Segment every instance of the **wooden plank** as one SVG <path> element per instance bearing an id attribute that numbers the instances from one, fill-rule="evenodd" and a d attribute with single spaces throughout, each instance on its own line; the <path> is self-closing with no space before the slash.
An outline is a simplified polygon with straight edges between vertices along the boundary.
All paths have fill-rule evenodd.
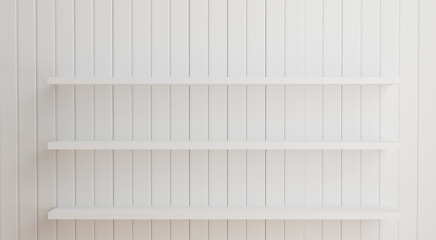
<path id="1" fill-rule="evenodd" d="M 380 6 L 381 16 L 381 30 L 380 43 L 381 48 L 380 59 L 380 76 L 399 76 L 400 72 L 400 42 L 400 1 L 390 0 L 388 1 L 382 1 Z M 389 153 L 381 153 L 380 158 L 380 173 L 382 177 L 380 179 L 380 205 L 388 205 L 398 209 L 399 201 L 398 197 L 399 189 L 399 157 L 399 151 L 393 151 Z M 400 91 L 398 87 L 389 88 L 381 87 L 380 109 L 381 111 L 380 120 L 380 139 L 399 139 L 399 93 Z M 399 239 L 399 229 L 397 221 L 388 222 L 386 221 L 380 221 L 380 240 L 391 239 Z M 422 49 L 431 52 L 430 49 L 426 49 L 424 44 Z M 425 4 L 420 6 L 422 10 L 427 6 Z M 426 38 L 432 39 L 429 34 Z M 425 124 L 421 127 L 424 127 L 419 129 L 425 129 Z M 426 156 L 423 154 L 419 153 L 419 156 Z M 419 60 L 420 66 L 423 61 Z M 418 101 L 422 103 L 423 98 Z M 417 119 L 422 119 L 420 115 Z M 386 164 L 390 164 L 389 169 Z M 419 178 L 417 182 L 422 182 Z M 428 117 L 429 121 L 432 118 Z M 426 86 L 425 84 L 419 86 Z"/>
<path id="2" fill-rule="evenodd" d="M 209 77 L 209 1 L 205 0 L 191 0 L 189 3 L 189 16 L 190 22 L 189 35 L 190 50 L 189 61 L 189 76 L 198 77 Z M 209 140 L 209 111 L 208 107 L 209 91 L 208 86 L 190 86 L 189 90 L 190 104 L 189 115 L 190 133 L 189 140 Z M 190 169 L 189 173 L 190 179 L 190 205 L 195 206 L 208 206 L 208 189 L 209 155 L 208 151 L 203 150 L 201 151 L 190 151 Z M 197 240 L 208 238 L 208 221 L 190 221 L 190 239 Z"/>
<path id="3" fill-rule="evenodd" d="M 265 136 L 266 132 L 265 130 L 266 126 L 265 122 L 266 122 L 265 114 L 266 114 L 265 110 L 266 108 L 265 104 L 266 96 L 265 86 L 260 85 L 258 86 L 247 86 L 247 93 L 246 98 L 247 96 L 246 108 L 247 122 L 246 120 L 247 128 L 247 140 L 265 140 Z M 270 120 L 274 121 L 270 116 Z M 283 119 L 277 121 L 283 121 Z M 272 126 L 272 124 L 269 125 Z"/>
<path id="4" fill-rule="evenodd" d="M 289 240 L 293 239 L 300 240 L 304 239 L 303 232 L 303 227 L 304 221 L 296 220 L 286 220 L 285 223 L 285 239 L 288 240 Z"/>
<path id="5" fill-rule="evenodd" d="M 342 68 L 342 1 L 338 0 L 327 0 L 323 2 L 323 66 L 322 73 L 324 77 L 341 76 Z M 342 111 L 341 107 L 342 90 L 341 86 L 323 86 L 323 107 L 323 130 L 322 137 L 324 141 L 335 141 L 341 139 L 341 130 L 342 126 L 341 121 Z M 342 165 L 340 151 L 323 151 L 323 197 L 322 202 L 323 206 L 341 206 L 341 179 L 342 175 L 341 171 Z M 341 221 L 322 221 L 322 239 L 329 240 L 340 239 L 341 235 Z"/>
<path id="6" fill-rule="evenodd" d="M 270 1 L 265 1 L 265 22 L 266 36 L 265 40 L 266 44 L 266 51 L 265 55 L 266 67 L 265 71 L 267 77 L 278 76 L 283 76 L 284 72 L 285 58 L 285 44 L 284 46 L 285 36 L 284 30 L 285 18 L 284 12 L 285 0 L 272 0 Z"/>
<path id="7" fill-rule="evenodd" d="M 271 141 L 284 140 L 284 131 L 285 133 L 284 126 L 285 117 L 284 110 L 285 101 L 284 90 L 284 86 L 278 86 L 266 86 L 265 100 L 266 120 L 265 119 L 266 125 L 266 139 Z"/>
<path id="8" fill-rule="evenodd" d="M 233 150 L 228 152 L 228 206 L 244 206 L 246 203 L 246 151 L 240 150 Z"/>
<path id="9" fill-rule="evenodd" d="M 0 227 L 0 239 L 17 239 L 20 235 L 21 230 L 19 222 L 20 218 L 20 205 L 18 196 L 19 190 L 19 181 L 20 177 L 19 170 L 20 156 L 18 152 L 20 148 L 18 144 L 21 139 L 19 133 L 19 127 L 18 111 L 19 107 L 18 97 L 19 91 L 17 82 L 19 81 L 18 71 L 18 57 L 17 52 L 19 47 L 18 42 L 17 30 L 18 24 L 18 15 L 17 2 L 10 0 L 2 3 L 0 23 L 0 29 L 2 33 L 0 51 L 1 51 L 0 62 L 2 68 L 0 88 L 0 129 L 1 133 L 0 140 Z"/>
<path id="10" fill-rule="evenodd" d="M 194 151 L 190 151 L 190 169 L 189 173 L 190 179 L 190 206 L 208 206 L 208 174 L 209 170 L 208 161 L 209 163 L 208 155 L 208 151 L 202 150 L 198 150 Z M 200 225 L 205 223 L 199 223 Z"/>
<path id="11" fill-rule="evenodd" d="M 418 155 L 418 116 L 418 81 L 416 81 L 419 71 L 419 67 L 416 63 L 419 59 L 419 35 L 418 33 L 419 29 L 429 29 L 432 25 L 433 19 L 428 18 L 429 21 L 422 21 L 423 25 L 419 28 L 419 4 L 415 1 L 402 1 L 400 11 L 400 53 L 401 57 L 399 66 L 400 70 L 400 74 L 405 80 L 400 89 L 400 130 L 401 136 L 408 136 L 407 138 L 401 137 L 401 140 L 404 145 L 399 154 L 399 191 L 399 198 L 401 202 L 401 209 L 402 219 L 398 224 L 398 239 L 403 240 L 407 239 L 416 240 L 418 237 L 417 228 L 420 227 L 420 237 L 430 231 L 433 235 L 433 231 L 428 228 L 423 228 L 417 224 L 418 220 L 416 213 L 420 214 L 419 221 L 422 221 L 423 211 L 418 211 L 418 200 L 421 196 L 417 194 L 418 188 L 418 163 L 417 159 Z M 426 49 L 422 53 L 421 63 L 426 62 L 427 57 L 433 57 L 434 50 L 428 50 L 428 46 L 434 41 L 434 34 L 432 38 L 426 37 L 422 40 L 420 49 Z M 428 80 L 427 72 L 432 64 L 425 66 L 420 79 L 423 89 L 431 91 L 424 82 Z M 429 1 L 421 2 L 423 8 L 422 16 L 426 16 L 431 8 L 426 7 Z M 422 168 L 431 171 L 427 164 L 421 164 Z M 425 211 L 425 214 L 433 215 L 434 211 Z M 433 96 L 426 93 L 421 93 L 421 96 Z M 433 201 L 433 199 L 427 198 L 421 200 Z M 426 131 L 430 135 L 434 133 Z M 425 118 L 431 121 L 432 119 Z"/>
<path id="12" fill-rule="evenodd" d="M 151 140 L 151 87 L 147 86 L 134 86 L 131 93 L 132 111 L 132 138 L 135 140 Z"/>
<path id="13" fill-rule="evenodd" d="M 93 28 L 94 38 L 94 69 L 95 77 L 112 77 L 113 50 L 112 48 L 113 44 L 112 33 L 112 24 L 108 24 L 109 22 L 112 23 L 113 18 L 112 15 L 112 4 L 104 0 L 95 0 L 93 12 L 94 16 L 94 24 Z"/>
<path id="14" fill-rule="evenodd" d="M 152 140 L 162 140 L 170 138 L 170 132 L 169 128 L 170 124 L 170 102 L 169 87 L 165 86 L 152 86 L 151 114 L 152 118 L 151 122 L 152 126 L 152 135 L 151 133 Z"/>
<path id="15" fill-rule="evenodd" d="M 304 136 L 305 140 L 310 141 L 314 141 L 322 139 L 322 106 L 322 86 L 311 86 L 309 87 L 305 87 L 304 92 Z"/>
<path id="16" fill-rule="evenodd" d="M 37 148 L 38 152 L 37 159 L 37 187 L 38 191 L 37 198 L 37 238 L 42 239 L 52 240 L 56 239 L 56 221 L 48 221 L 46 213 L 56 205 L 56 167 L 55 152 L 47 151 L 45 142 L 55 139 L 56 124 L 55 119 L 55 89 L 46 84 L 46 77 L 55 75 L 55 1 L 49 0 L 36 1 L 35 13 L 36 27 L 37 28 L 35 45 L 36 45 L 36 61 L 43 64 L 36 64 L 37 82 L 37 123 Z M 2 14 L 1 16 L 7 16 Z"/>
<path id="17" fill-rule="evenodd" d="M 132 151 L 132 206 L 151 206 L 151 151 L 141 150 L 139 151 Z"/>
<path id="18" fill-rule="evenodd" d="M 284 154 L 284 150 L 267 150 L 265 160 L 265 172 L 266 181 L 265 185 L 266 185 L 265 191 L 266 199 L 266 206 L 284 206 L 285 197 L 284 190 L 285 176 L 284 168 L 285 170 Z"/>
<path id="19" fill-rule="evenodd" d="M 174 77 L 154 76 L 149 78 L 139 77 L 98 77 L 90 78 L 85 77 L 81 78 L 65 77 L 51 77 L 47 78 L 47 83 L 55 85 L 170 85 L 240 85 L 398 85 L 402 81 L 397 77 L 356 77 L 352 76 L 346 77 L 319 77 L 315 76 L 301 77 L 257 77 L 252 77 L 238 76 L 241 74 L 236 74 L 235 76 L 225 77 L 210 77 L 206 78 L 202 77 Z"/>
<path id="20" fill-rule="evenodd" d="M 163 206 L 161 207 L 58 207 L 49 212 L 49 219 L 116 219 L 120 220 L 125 219 L 157 219 L 156 221 L 162 219 L 190 219 L 194 220 L 211 219 L 216 219 L 220 220 L 229 219 L 241 227 L 245 225 L 244 219 L 260 219 L 281 220 L 285 219 L 298 220 L 309 220 L 313 219 L 318 220 L 323 219 L 327 220 L 338 219 L 346 219 L 350 220 L 363 219 L 396 219 L 400 216 L 397 211 L 388 207 L 285 207 L 236 207 L 192 207 L 167 207 Z"/>
<path id="21" fill-rule="evenodd" d="M 208 10 L 208 1 L 204 0 L 191 0 L 189 3 L 189 24 L 190 22 L 189 33 L 190 53 L 189 57 L 190 75 L 195 76 L 201 76 L 203 77 L 208 76 L 209 69 L 208 54 L 208 45 L 209 41 L 208 36 L 208 25 L 209 21 Z"/>
<path id="22" fill-rule="evenodd" d="M 152 206 L 170 206 L 170 160 L 169 151 L 163 150 L 153 150 L 152 153 Z"/>
<path id="23" fill-rule="evenodd" d="M 190 120 L 189 118 L 190 126 L 190 140 L 206 140 L 209 138 L 208 125 L 208 111 L 209 113 L 208 106 L 208 86 L 190 86 L 189 96 L 190 96 L 189 102 L 190 104 Z"/>
<path id="24" fill-rule="evenodd" d="M 297 0 L 295 1 L 287 1 L 285 5 L 286 12 L 285 27 L 286 25 L 285 36 L 286 40 L 285 45 L 286 57 L 285 55 L 286 63 L 286 76 L 304 76 L 304 56 L 305 34 L 304 30 L 305 14 L 305 0 Z"/>
<path id="25" fill-rule="evenodd" d="M 208 234 L 209 236 L 208 229 L 208 221 L 204 220 L 191 220 L 190 223 L 190 240 L 199 240 L 208 239 Z"/>
<path id="26" fill-rule="evenodd" d="M 265 193 L 266 189 L 265 182 L 266 178 L 265 177 L 266 172 L 265 169 L 266 165 L 265 162 L 265 151 L 261 150 L 251 150 L 247 152 L 247 206 L 265 206 L 265 202 L 266 198 Z"/>
<path id="27" fill-rule="evenodd" d="M 184 77 L 189 76 L 189 0 L 183 0 L 181 1 L 175 1 L 171 2 L 171 33 L 170 46 L 171 50 L 170 55 L 171 67 L 171 76 Z"/>
<path id="28" fill-rule="evenodd" d="M 341 184 L 342 173 L 341 169 L 342 165 L 342 155 L 341 151 L 332 151 L 328 150 L 323 152 L 323 174 L 322 172 L 323 178 L 323 206 L 340 206 L 342 201 L 341 198 L 341 193 L 342 189 Z"/>
<path id="29" fill-rule="evenodd" d="M 270 240 L 277 239 L 284 239 L 285 235 L 285 225 L 283 220 L 268 220 L 267 219 L 265 228 L 266 230 L 266 235 L 265 239 L 272 239 Z"/>
<path id="30" fill-rule="evenodd" d="M 246 53 L 247 57 L 246 61 L 247 71 L 247 76 L 252 77 L 258 77 L 265 76 L 265 61 L 266 63 L 265 54 L 265 47 L 266 49 L 265 40 L 265 1 L 261 0 L 252 0 L 247 2 L 246 9 L 246 39 L 247 37 L 246 46 Z"/>
<path id="31" fill-rule="evenodd" d="M 362 86 L 361 89 L 361 140 L 378 140 L 380 135 L 380 96 L 380 88 L 377 86 Z"/>
<path id="32" fill-rule="evenodd" d="M 287 150 L 285 153 L 285 206 L 300 206 L 304 205 L 304 151 L 297 151 Z M 289 225 L 290 228 L 296 227 L 294 222 L 290 222 Z"/>
<path id="33" fill-rule="evenodd" d="M 227 224 L 228 224 L 226 220 L 210 220 L 209 223 L 209 234 L 208 239 L 211 240 L 227 240 Z"/>
<path id="34" fill-rule="evenodd" d="M 184 77 L 189 76 L 190 66 L 189 37 L 189 10 L 189 1 L 186 0 L 182 1 L 173 1 L 170 5 L 171 36 L 170 41 L 170 63 L 170 75 L 173 77 Z M 190 132 L 190 114 L 190 107 L 189 103 L 190 97 L 190 90 L 188 85 L 170 86 L 170 140 L 189 140 Z M 190 199 L 190 188 L 189 184 L 190 178 L 189 151 L 185 150 L 173 150 L 170 154 L 170 186 L 171 206 L 188 206 Z M 190 236 L 190 232 L 189 221 L 185 220 L 179 221 L 170 221 L 170 235 L 172 240 L 187 240 Z"/>
<path id="35" fill-rule="evenodd" d="M 209 89 L 209 100 L 208 98 L 209 104 L 208 108 L 209 110 L 209 117 L 208 115 L 209 123 L 209 140 L 227 140 L 227 123 L 228 125 L 227 118 L 227 86 L 210 86 Z"/>
<path id="36" fill-rule="evenodd" d="M 229 1 L 227 8 L 227 34 L 228 32 L 227 39 L 227 67 L 228 65 L 227 74 L 230 77 L 246 77 L 246 4 L 245 0 L 236 0 L 234 1 Z"/>
<path id="37" fill-rule="evenodd" d="M 75 75 L 74 56 L 74 2 L 67 0 L 56 2 L 56 66 L 56 74 L 59 75 L 72 77 Z M 56 193 L 58 206 L 71 206 L 75 205 L 75 156 L 74 151 L 67 151 L 65 152 L 58 152 L 56 158 L 57 161 L 56 166 Z M 74 86 L 61 86 L 56 89 L 56 139 L 71 140 L 75 139 L 74 108 Z M 66 239 L 75 239 L 75 221 L 59 221 L 56 225 L 56 237 Z"/>
<path id="38" fill-rule="evenodd" d="M 17 189 L 19 198 L 17 201 L 18 209 L 17 220 L 19 237 L 24 240 L 33 239 L 37 238 L 37 180 L 37 124 L 36 126 L 37 113 L 36 109 L 37 105 L 36 64 L 36 47 L 35 43 L 36 39 L 35 9 L 36 3 L 32 1 L 20 1 L 16 3 L 17 15 L 17 72 L 19 73 L 17 77 L 17 110 L 18 116 L 17 123 L 19 127 L 17 130 L 18 135 L 17 144 L 19 146 L 17 162 L 18 170 L 18 180 Z M 12 26 L 13 21 L 7 23 Z M 9 45 L 2 43 L 2 47 Z M 12 101 L 7 101 L 10 106 Z M 7 68 L 12 71 L 14 68 Z M 14 38 L 11 34 L 9 38 Z M 8 180 L 8 184 L 12 183 Z M 10 194 L 11 198 L 14 195 Z"/>
<path id="39" fill-rule="evenodd" d="M 334 77 L 341 76 L 342 58 L 342 40 L 341 42 L 342 34 L 342 1 L 338 0 L 324 0 L 323 9 L 323 77 Z"/>
<path id="40" fill-rule="evenodd" d="M 209 153 L 209 206 L 227 206 L 227 152 L 223 150 L 210 150 Z"/>
<path id="41" fill-rule="evenodd" d="M 55 150 L 63 150 L 80 149 L 84 150 L 89 149 L 116 149 L 120 150 L 133 149 L 172 149 L 176 150 L 193 149 L 201 150 L 202 149 L 210 149 L 221 150 L 225 149 L 236 150 L 246 149 L 253 150 L 266 149 L 277 150 L 284 149 L 297 150 L 340 149 L 355 150 L 359 149 L 372 150 L 381 150 L 398 149 L 401 145 L 396 142 L 332 142 L 304 141 L 300 142 L 292 141 L 287 142 L 281 141 L 197 141 L 57 141 L 55 142 L 49 142 L 48 149 Z"/>
<path id="42" fill-rule="evenodd" d="M 132 37 L 132 27 L 131 23 L 132 15 L 131 17 L 132 10 L 131 1 L 114 0 L 112 10 L 113 8 L 113 36 L 112 34 L 113 42 L 113 74 L 115 77 L 126 76 L 132 76 Z"/>
<path id="43" fill-rule="evenodd" d="M 361 1 L 361 12 L 361 32 L 362 36 L 361 37 L 361 60 L 362 76 L 368 77 L 371 76 L 379 76 L 380 70 L 380 42 L 381 14 L 380 10 L 381 2 L 380 0 L 371 0 L 369 1 Z"/>
<path id="44" fill-rule="evenodd" d="M 151 150 L 140 150 L 138 151 L 132 151 L 132 206 L 151 206 Z M 151 90 L 149 86 L 134 86 L 132 90 L 132 140 L 151 140 Z M 136 220 L 132 222 L 132 239 L 151 239 L 151 221 L 147 220 Z M 134 71 L 133 74 L 146 74 L 147 68 L 144 68 L 144 72 Z M 141 61 L 143 59 L 137 59 L 137 61 Z M 145 8 L 147 6 L 141 6 Z"/>
<path id="45" fill-rule="evenodd" d="M 113 72 L 114 76 L 132 76 L 132 29 L 131 2 L 119 1 L 113 1 Z M 132 151 L 114 151 L 114 205 L 125 206 L 132 206 Z M 132 140 L 132 88 L 129 86 L 115 86 L 113 96 L 114 106 L 114 139 L 119 140 Z M 132 239 L 132 221 L 114 221 L 114 239 Z"/>
<path id="46" fill-rule="evenodd" d="M 170 52 L 169 48 L 170 44 L 169 32 L 170 17 L 169 13 L 170 9 L 169 5 L 169 0 L 151 0 L 151 13 L 159 13 L 157 14 L 151 14 L 151 70 L 150 75 L 158 77 L 169 76 L 170 65 Z"/>
<path id="47" fill-rule="evenodd" d="M 303 137 L 304 131 L 304 86 L 286 86 L 285 113 L 286 122 L 285 131 L 285 140 L 302 140 L 304 136 Z"/>
<path id="48" fill-rule="evenodd" d="M 151 68 L 151 58 L 150 56 L 151 50 L 150 46 L 151 42 L 151 35 L 150 37 L 151 29 L 151 0 L 132 0 L 131 5 L 131 47 L 132 51 L 131 54 L 132 58 L 131 63 L 132 73 L 131 71 L 132 76 L 137 77 L 146 77 L 150 76 Z"/>
<path id="49" fill-rule="evenodd" d="M 304 202 L 304 206 L 322 206 L 322 151 L 305 151 L 304 154 L 304 172 L 303 181 L 304 185 L 303 190 Z"/>
<path id="50" fill-rule="evenodd" d="M 305 240 L 315 240 L 322 239 L 323 235 L 322 230 L 322 221 L 308 221 L 303 223 L 303 235 Z"/>
<path id="51" fill-rule="evenodd" d="M 323 106 L 323 139 L 329 141 L 337 141 L 341 139 L 341 127 L 342 129 L 341 118 L 342 114 L 341 109 L 341 102 L 342 94 L 341 87 L 337 86 L 323 86 L 323 98 L 322 102 Z"/>
<path id="52" fill-rule="evenodd" d="M 188 206 L 190 197 L 189 194 L 190 190 L 189 181 L 189 174 L 190 170 L 189 161 L 190 156 L 189 155 L 189 151 L 183 150 L 172 150 L 171 153 L 171 206 Z"/>
<path id="53" fill-rule="evenodd" d="M 189 105 L 190 95 L 189 86 L 179 85 L 181 86 L 171 86 L 171 90 L 170 103 L 171 107 L 170 112 L 171 118 L 170 122 L 171 126 L 171 140 L 189 140 L 189 128 L 190 124 L 189 119 L 189 111 L 190 107 Z"/>
<path id="54" fill-rule="evenodd" d="M 94 36 L 94 75 L 97 77 L 105 77 L 112 76 L 113 71 L 112 44 L 112 24 L 106 24 L 112 21 L 112 3 L 102 0 L 96 0 L 94 3 L 94 24 L 93 28 Z M 95 180 L 94 184 L 95 206 L 109 206 L 113 205 L 113 151 L 109 150 L 99 150 L 94 152 L 94 158 L 95 170 L 94 174 Z M 94 122 L 95 140 L 113 140 L 113 90 L 111 86 L 94 86 Z M 114 239 L 113 221 L 109 220 L 99 220 L 94 223 L 94 240 Z"/>
<path id="55" fill-rule="evenodd" d="M 342 72 L 343 76 L 360 76 L 361 70 L 361 18 L 362 20 L 361 11 L 361 0 L 353 0 L 351 1 L 347 1 L 343 3 L 342 19 L 343 27 L 342 44 L 343 48 L 342 55 Z"/>
<path id="56" fill-rule="evenodd" d="M 360 95 L 361 91 L 359 86 L 344 86 L 342 94 L 342 140 L 355 140 L 360 139 L 360 133 L 361 135 L 360 126 L 361 117 L 360 102 L 361 97 Z"/>
<path id="57" fill-rule="evenodd" d="M 362 50 L 362 58 L 361 66 L 362 76 L 379 76 L 380 72 L 380 18 L 373 18 L 380 15 L 380 0 L 362 1 Z M 380 127 L 380 86 L 361 86 L 361 140 L 379 139 Z M 379 156 L 379 151 L 361 151 L 361 204 L 364 206 L 377 206 L 379 202 L 380 185 Z M 380 234 L 379 229 L 380 223 L 377 221 L 361 221 L 360 225 L 360 239 L 379 239 Z"/>
<path id="58" fill-rule="evenodd" d="M 86 1 L 79 0 L 74 2 L 74 6 L 75 46 L 75 72 L 76 76 L 87 77 L 93 76 L 94 72 L 93 65 L 93 26 L 88 23 L 93 21 L 93 4 Z M 81 150 L 76 152 L 75 170 L 76 192 L 76 205 L 81 206 L 90 206 L 94 205 L 94 153 L 91 151 Z M 93 86 L 77 86 L 75 90 L 75 132 L 76 140 L 92 140 L 94 137 L 94 121 L 93 117 L 94 105 L 94 91 Z M 80 221 L 76 223 L 75 238 L 87 240 L 94 239 L 94 221 Z"/>
<path id="59" fill-rule="evenodd" d="M 229 140 L 245 140 L 246 138 L 246 86 L 228 86 L 228 110 L 227 114 L 228 118 L 228 130 L 227 134 Z"/>

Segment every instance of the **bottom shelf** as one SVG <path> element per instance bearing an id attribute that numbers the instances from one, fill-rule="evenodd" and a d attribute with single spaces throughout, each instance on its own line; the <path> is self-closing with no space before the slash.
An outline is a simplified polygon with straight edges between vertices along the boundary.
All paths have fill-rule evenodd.
<path id="1" fill-rule="evenodd" d="M 399 219 L 399 214 L 396 210 L 385 207 L 58 207 L 48 212 L 48 218 L 65 220 L 69 219 L 86 220 L 96 219 L 101 220 L 107 219 L 126 220 L 151 219 L 161 220 L 164 219 L 181 220 L 192 219 L 212 219 L 216 220 L 237 219 L 278 219 L 301 220 L 354 220 L 363 219 L 368 220 L 395 219 Z"/>

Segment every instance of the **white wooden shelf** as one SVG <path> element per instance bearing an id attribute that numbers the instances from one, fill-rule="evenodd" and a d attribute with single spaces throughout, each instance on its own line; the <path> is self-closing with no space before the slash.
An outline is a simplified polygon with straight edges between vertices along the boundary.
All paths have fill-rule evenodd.
<path id="1" fill-rule="evenodd" d="M 123 77 L 53 77 L 48 79 L 46 83 L 56 85 L 169 85 L 167 84 L 176 85 L 174 84 L 183 85 L 278 85 L 286 85 L 290 84 L 303 85 L 396 85 L 400 84 L 400 78 L 394 77 L 297 77 L 288 78 L 260 77 L 249 77 L 215 78 L 211 77 L 199 78 L 188 77 L 182 78 L 158 77 L 145 78 Z"/>
<path id="2" fill-rule="evenodd" d="M 354 220 L 363 219 L 367 220 L 390 219 L 399 219 L 399 214 L 396 210 L 385 207 L 58 207 L 48 212 L 48 219 L 75 219 L 80 220 L 97 219 L 101 220 L 108 219 L 126 220 L 145 219 L 173 219 L 177 220 L 190 219 L 213 219 L 217 220 L 234 219 L 279 219 L 302 220 Z"/>
<path id="3" fill-rule="evenodd" d="M 177 150 L 185 150 L 189 149 L 200 150 L 204 149 L 215 150 L 223 149 L 234 150 L 247 150 L 266 149 L 270 150 L 277 149 L 300 150 L 372 150 L 378 150 L 399 149 L 400 145 L 398 142 L 313 142 L 301 142 L 279 141 L 55 141 L 48 143 L 48 149 L 53 150 L 102 150 L 106 149 L 117 150 L 166 150 L 170 149 Z"/>

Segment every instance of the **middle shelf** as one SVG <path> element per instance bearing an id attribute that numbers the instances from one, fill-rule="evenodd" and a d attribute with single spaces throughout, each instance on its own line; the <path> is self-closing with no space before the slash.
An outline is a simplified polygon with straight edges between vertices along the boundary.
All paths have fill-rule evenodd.
<path id="1" fill-rule="evenodd" d="M 394 219 L 399 219 L 399 212 L 394 209 L 386 207 L 308 207 L 115 207 L 111 206 L 107 207 L 79 207 L 57 207 L 48 212 L 48 219 L 58 219 L 92 220 L 96 219 L 103 220 L 110 220 L 114 219 L 121 220 L 130 220 L 149 219 L 158 220 L 167 219 L 178 220 L 195 219 L 199 220 L 212 219 L 216 220 L 243 219 L 271 219 L 304 220 L 354 220 L 363 219 L 367 220 Z"/>
<path id="2" fill-rule="evenodd" d="M 191 150 L 278 150 L 394 150 L 399 149 L 400 145 L 398 142 L 386 141 L 377 142 L 373 141 L 361 142 L 348 142 L 344 141 L 336 142 L 321 141 L 317 142 L 313 141 L 304 142 L 288 141 L 54 141 L 48 143 L 48 150 Z"/>

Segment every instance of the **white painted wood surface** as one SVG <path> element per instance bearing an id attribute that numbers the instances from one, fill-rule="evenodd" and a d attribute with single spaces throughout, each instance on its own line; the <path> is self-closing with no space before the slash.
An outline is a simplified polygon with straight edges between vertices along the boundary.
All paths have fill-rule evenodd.
<path id="1" fill-rule="evenodd" d="M 422 114 L 433 107 L 432 44 L 433 8 L 429 0 L 421 0 L 421 98 L 418 102 L 418 2 L 414 0 L 323 0 L 174 1 L 148 0 L 116 1 L 48 0 L 29 1 L 4 0 L 2 4 L 0 18 L 1 79 L 0 120 L 0 239 L 96 239 L 165 239 L 169 240 L 206 239 L 288 239 L 311 240 L 330 239 L 425 240 L 435 238 L 431 227 L 433 203 L 431 196 L 434 175 L 432 171 L 432 116 Z M 282 220 L 173 220 L 93 221 L 47 220 L 47 212 L 57 206 L 109 207 L 114 205 L 127 207 L 170 206 L 305 206 L 330 207 L 347 206 L 391 206 L 401 212 L 400 221 Z M 402 151 L 296 150 L 107 150 L 48 151 L 46 143 L 54 141 L 265 141 L 352 141 L 375 142 L 398 141 L 401 135 Z M 84 78 L 88 86 L 48 85 L 47 78 Z M 418 176 L 418 104 L 420 105 L 420 192 L 417 196 Z M 159 81 L 157 85 L 136 84 L 132 87 L 121 86 L 133 79 Z M 274 86 L 265 86 L 264 78 L 279 79 Z M 169 79 L 183 79 L 180 85 L 168 87 Z M 354 81 L 359 78 L 377 80 L 369 85 Z M 207 77 L 223 81 L 208 87 Z M 285 84 L 282 79 L 295 79 L 299 84 Z M 388 85 L 382 79 L 388 78 L 392 85 L 397 85 L 401 76 L 401 87 Z M 110 79 L 112 84 L 99 84 Z M 345 193 L 344 186 L 353 190 Z M 350 170 L 357 175 L 344 174 Z M 272 175 L 281 167 L 280 174 Z"/>
<path id="2" fill-rule="evenodd" d="M 151 78 L 125 77 L 76 77 L 72 78 L 64 77 L 52 77 L 47 79 L 47 84 L 54 85 L 164 85 L 168 84 L 175 85 L 285 85 L 367 85 L 397 85 L 401 83 L 400 78 L 396 77 L 283 77 L 269 76 L 265 78 L 263 77 L 208 77 L 203 77 L 155 77 Z"/>
<path id="3" fill-rule="evenodd" d="M 150 141 L 146 142 L 136 141 L 58 141 L 54 142 L 49 142 L 47 146 L 48 150 L 103 150 L 107 149 L 112 150 L 136 150 L 140 149 L 153 150 L 163 150 L 167 149 L 180 150 L 187 150 L 191 149 L 196 150 L 260 150 L 264 149 L 273 150 L 333 150 L 331 149 L 339 150 L 343 149 L 344 150 L 394 150 L 400 148 L 400 144 L 396 142 L 316 142 L 312 141 L 304 142 L 264 141 L 165 141 Z"/>
<path id="4" fill-rule="evenodd" d="M 165 220 L 169 219 L 176 220 L 183 220 L 187 219 L 194 220 L 200 220 L 211 219 L 213 220 L 248 219 L 252 220 L 265 219 L 310 220 L 317 219 L 326 220 L 334 220 L 341 219 L 345 220 L 362 219 L 372 220 L 377 219 L 399 219 L 400 215 L 395 210 L 385 207 L 57 207 L 48 213 L 48 219 L 74 219 L 78 220 L 95 219 L 115 219 L 119 220 L 146 219 Z"/>

